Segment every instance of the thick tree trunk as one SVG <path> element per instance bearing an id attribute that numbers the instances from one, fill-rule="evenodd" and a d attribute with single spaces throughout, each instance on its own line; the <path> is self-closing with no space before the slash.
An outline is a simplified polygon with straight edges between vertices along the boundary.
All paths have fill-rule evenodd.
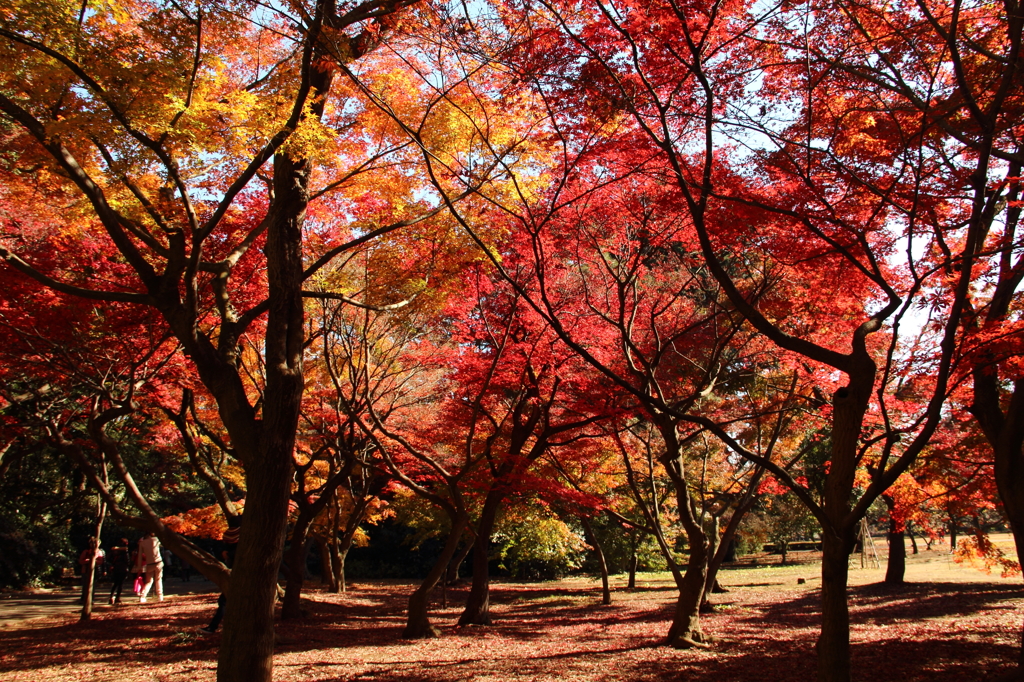
<path id="1" fill-rule="evenodd" d="M 819 679 L 823 682 L 849 682 L 851 673 L 849 633 L 849 615 L 847 599 L 848 565 L 851 543 L 826 532 L 823 539 L 822 580 L 822 626 L 817 646 Z"/>
<path id="2" fill-rule="evenodd" d="M 864 354 L 860 371 L 850 373 L 850 385 L 839 389 L 833 396 L 832 460 L 825 483 L 824 511 L 831 528 L 823 528 L 822 587 L 822 626 L 817 645 L 818 665 L 819 682 L 851 682 L 851 669 L 847 594 L 848 576 L 848 558 L 854 544 L 854 534 L 860 520 L 851 518 L 850 506 L 857 464 L 857 448 L 864 417 L 871 395 L 875 372 L 874 363 Z"/>
<path id="3" fill-rule="evenodd" d="M 448 565 L 458 546 L 460 539 L 468 524 L 468 514 L 460 511 L 452 523 L 452 530 L 441 553 L 431 571 L 421 584 L 410 596 L 406 627 L 403 633 L 403 638 L 414 639 L 440 636 L 440 630 L 430 623 L 428 612 L 430 595 L 447 570 Z"/>
<path id="4" fill-rule="evenodd" d="M 282 556 L 293 470 L 293 453 L 303 390 L 304 314 L 302 291 L 304 263 L 302 249 L 310 170 L 308 161 L 280 153 L 274 157 L 274 200 L 271 206 L 264 250 L 266 255 L 269 305 L 265 336 L 266 382 L 255 451 L 245 453 L 247 499 L 239 544 L 227 596 L 222 640 L 218 660 L 218 682 L 271 682 L 274 644 L 273 608 L 278 594 L 277 578 Z M 311 115 L 322 116 L 324 101 L 333 77 L 328 69 L 312 68 L 310 72 Z M 225 425 L 239 422 L 230 406 L 219 403 Z M 239 438 L 249 439 L 254 434 L 236 434 L 228 429 L 237 448 Z"/>
<path id="5" fill-rule="evenodd" d="M 981 426 L 993 450 L 995 479 L 1000 499 L 1013 536 L 1018 557 L 1024 557 L 1024 381 L 1016 380 L 1009 402 L 1001 401 L 998 379 L 987 366 L 974 371 L 974 401 L 970 410 Z M 1021 669 L 1020 676 L 1024 680 L 1024 628 L 1022 628 L 1020 647 L 1017 656 L 1017 662 Z M 955 526 L 951 519 L 950 527 L 952 539 Z"/>
<path id="6" fill-rule="evenodd" d="M 705 534 L 697 527 L 698 533 L 688 532 L 689 546 L 688 550 L 690 554 L 687 569 L 678 585 L 679 590 L 672 623 L 668 635 L 668 643 L 675 648 L 705 647 L 708 639 L 702 631 L 700 621 L 700 609 L 707 572 L 708 555 Z"/>
<path id="7" fill-rule="evenodd" d="M 887 569 L 884 583 L 890 585 L 900 585 L 904 584 L 905 578 L 906 560 L 905 541 L 905 533 L 901 530 L 894 530 L 890 524 L 890 529 L 888 533 L 889 555 L 887 562 Z"/>
<path id="8" fill-rule="evenodd" d="M 490 539 L 496 519 L 497 511 L 504 496 L 503 492 L 497 488 L 492 488 L 486 497 L 478 524 L 473 550 L 473 570 L 472 585 L 465 608 L 458 621 L 458 625 L 491 625 L 491 620 L 489 613 L 489 553 Z"/>
<path id="9" fill-rule="evenodd" d="M 1024 457 L 1017 446 L 1017 452 L 1010 454 L 1004 453 L 996 455 L 996 481 L 1005 513 L 1009 522 L 1017 551 L 1019 557 L 1024 556 Z M 1024 628 L 1022 628 L 1020 647 L 1018 654 L 1018 663 L 1022 671 L 1020 677 L 1024 680 Z"/>
<path id="10" fill-rule="evenodd" d="M 605 555 L 591 523 L 589 519 L 581 516 L 580 518 L 588 540 L 593 547 L 598 560 L 601 574 L 602 584 L 602 605 L 608 605 L 612 604 L 608 568 Z"/>
<path id="11" fill-rule="evenodd" d="M 271 682 L 274 637 L 273 616 L 278 587 L 277 578 L 281 561 L 291 483 L 292 441 L 278 441 L 266 454 L 266 465 L 246 472 L 247 500 L 237 553 L 227 594 L 223 634 L 218 660 L 218 682 Z"/>

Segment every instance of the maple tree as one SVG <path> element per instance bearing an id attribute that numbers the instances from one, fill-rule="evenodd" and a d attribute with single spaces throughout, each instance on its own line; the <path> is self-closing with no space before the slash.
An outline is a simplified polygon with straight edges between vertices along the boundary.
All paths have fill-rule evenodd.
<path id="1" fill-rule="evenodd" d="M 542 2 L 515 4 L 507 24 L 521 31 L 521 69 L 534 77 L 539 96 L 547 94 L 552 125 L 576 168 L 580 147 L 593 136 L 614 134 L 616 155 L 631 141 L 672 185 L 676 202 L 697 235 L 699 258 L 735 312 L 798 363 L 824 368 L 820 389 L 832 393 L 828 410 L 831 451 L 822 505 L 777 465 L 758 458 L 808 505 L 824 529 L 823 626 L 818 645 L 820 679 L 849 679 L 849 621 L 846 606 L 847 559 L 860 519 L 872 503 L 911 465 L 936 430 L 950 386 L 957 346 L 979 253 L 977 221 L 960 222 L 957 211 L 972 204 L 957 193 L 957 178 L 971 174 L 979 158 L 969 151 L 948 164 L 941 148 L 950 138 L 931 134 L 932 121 L 905 112 L 898 90 L 877 95 L 853 65 L 861 53 L 849 47 L 858 31 L 816 19 L 812 6 L 697 5 Z M 914 341 L 903 329 L 920 325 L 911 312 L 928 307 L 935 318 Z M 876 472 L 862 495 L 855 497 L 855 475 L 863 463 Z M 935 84 L 940 49 L 912 85 Z M 910 409 L 900 393 L 912 366 L 918 373 L 910 386 L 919 409 Z M 947 277 L 932 258 L 944 252 L 957 267 Z M 879 59 L 880 42 L 862 41 L 866 62 Z M 975 205 L 996 207 L 979 184 L 972 187 Z M 582 83 L 585 91 L 562 107 L 554 92 L 568 93 Z M 893 10 L 902 20 L 928 26 L 913 11 Z M 531 202 L 521 221 L 535 226 L 538 202 Z M 704 425 L 729 444 L 731 434 L 707 421 Z M 598 168 L 616 168 L 615 154 L 605 153 Z M 1011 91 L 1010 68 L 995 96 Z M 827 65 L 818 57 L 836 50 Z M 836 11 L 856 11 L 838 3 Z"/>
<path id="2" fill-rule="evenodd" d="M 119 519 L 152 527 L 170 547 L 197 560 L 230 594 L 218 678 L 267 680 L 271 677 L 273 600 L 292 498 L 285 616 L 297 614 L 307 549 L 315 541 L 335 586 L 342 589 L 344 555 L 387 474 L 441 512 L 421 513 L 431 534 L 448 534 L 439 560 L 410 598 L 406 636 L 437 634 L 427 615 L 430 594 L 464 552 L 474 552 L 474 581 L 462 623 L 487 623 L 491 538 L 517 516 L 545 538 L 576 538 L 560 517 L 578 516 L 608 578 L 594 522 L 598 513 L 656 540 L 679 592 L 667 641 L 676 646 L 706 646 L 699 618 L 732 533 L 757 501 L 802 524 L 795 496 L 821 525 L 823 545 L 819 679 L 850 680 L 848 561 L 862 517 L 881 498 L 888 507 L 892 583 L 902 581 L 903 532 L 908 522 L 930 529 L 925 506 L 943 507 L 953 533 L 966 508 L 992 505 L 994 480 L 1019 548 L 1024 547 L 1024 390 L 1020 373 L 1021 196 L 1021 15 L 1017 4 L 714 1 L 509 0 L 458 6 L 401 0 L 187 3 L 135 0 L 118 5 L 16 2 L 0 12 L 0 204 L 5 356 L 0 476 L 11 466 L 8 452 L 27 427 L 10 417 L 31 408 L 51 440 L 77 461 Z M 179 447 L 176 463 L 206 482 L 216 503 L 163 521 L 131 477 L 118 432 Z M 174 530 L 212 535 L 244 489 L 247 509 L 234 573 L 196 552 Z M 994 472 L 954 454 L 970 444 L 952 435 L 943 406 L 969 410 L 993 452 Z M 111 465 L 143 516 L 128 515 L 108 485 Z M 678 523 L 686 537 L 685 569 L 671 537 Z M 973 548 L 1004 565 L 980 538 Z"/>
<path id="3" fill-rule="evenodd" d="M 387 166 L 379 160 L 395 149 L 355 107 L 328 105 L 336 67 L 368 57 L 388 35 L 393 16 L 411 2 L 370 1 L 348 7 L 329 1 L 283 6 L 264 13 L 257 4 L 238 3 L 237 11 L 219 4 L 133 3 L 125 12 L 112 6 L 85 8 L 76 3 L 20 4 L 5 12 L 0 30 L 4 63 L 19 68 L 5 70 L 0 106 L 7 128 L 8 175 L 26 174 L 39 182 L 19 184 L 4 197 L 9 213 L 18 216 L 18 205 L 71 205 L 62 217 L 78 221 L 69 243 L 104 242 L 117 252 L 116 267 L 67 273 L 33 258 L 17 230 L 6 234 L 0 255 L 8 266 L 56 291 L 93 300 L 118 302 L 156 310 L 216 403 L 220 420 L 246 473 L 247 510 L 229 590 L 218 679 L 269 680 L 272 667 L 273 611 L 303 383 L 304 298 L 321 295 L 304 284 L 344 250 L 433 214 L 422 202 L 403 201 L 392 210 L 361 210 L 314 255 L 303 252 L 311 203 L 349 180 Z M 244 352 L 247 333 L 260 335 L 253 347 L 263 370 L 260 385 L 251 383 Z M 337 144 L 329 127 L 351 130 L 350 144 Z M 389 189 L 394 199 L 407 184 Z"/>

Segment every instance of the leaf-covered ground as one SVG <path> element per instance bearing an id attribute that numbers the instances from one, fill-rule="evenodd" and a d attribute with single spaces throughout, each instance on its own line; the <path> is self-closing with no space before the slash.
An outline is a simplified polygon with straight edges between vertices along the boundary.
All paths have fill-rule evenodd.
<path id="1" fill-rule="evenodd" d="M 454 628 L 464 590 L 449 590 L 449 609 L 434 608 L 434 621 L 446 631 L 441 640 L 401 641 L 404 602 L 412 586 L 406 583 L 360 583 L 343 596 L 311 590 L 304 621 L 279 623 L 275 679 L 280 681 L 375 680 L 450 682 L 669 680 L 721 682 L 752 680 L 808 680 L 814 678 L 813 644 L 818 625 L 817 565 L 727 570 L 722 581 L 731 591 L 718 597 L 719 609 L 705 620 L 705 630 L 718 639 L 710 651 L 676 651 L 662 646 L 674 594 L 664 577 L 641 579 L 638 591 L 616 590 L 612 606 L 601 606 L 596 582 L 584 579 L 532 584 L 495 583 L 491 600 L 495 626 Z M 852 571 L 851 599 L 853 655 L 856 681 L 962 680 L 974 682 L 999 677 L 1013 658 L 1023 617 L 1020 580 L 990 577 L 935 559 L 912 566 L 907 578 L 916 581 L 896 590 L 877 585 L 880 570 Z M 40 682 L 75 680 L 130 682 L 213 681 L 219 637 L 196 634 L 213 611 L 216 595 L 178 596 L 164 603 L 101 610 L 90 624 L 78 624 L 72 615 L 33 620 L 0 629 L 0 680 Z"/>

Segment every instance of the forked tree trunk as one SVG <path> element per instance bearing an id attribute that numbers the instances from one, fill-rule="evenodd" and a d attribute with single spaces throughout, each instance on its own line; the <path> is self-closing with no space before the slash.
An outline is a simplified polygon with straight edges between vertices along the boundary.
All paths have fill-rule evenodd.
<path id="1" fill-rule="evenodd" d="M 460 511 L 452 521 L 452 529 L 441 553 L 428 575 L 417 589 L 410 595 L 406 627 L 403 633 L 404 638 L 413 639 L 441 636 L 441 631 L 430 623 L 428 612 L 430 595 L 432 591 L 443 577 L 447 569 L 448 564 L 455 553 L 462 535 L 468 525 L 468 514 Z"/>
<path id="2" fill-rule="evenodd" d="M 255 451 L 245 452 L 247 502 L 233 571 L 227 594 L 223 634 L 218 659 L 218 682 L 271 682 L 274 644 L 274 606 L 278 590 L 277 579 L 286 529 L 293 471 L 293 454 L 304 383 L 302 362 L 305 336 L 302 290 L 303 274 L 303 230 L 309 197 L 310 163 L 305 159 L 293 159 L 285 152 L 274 155 L 274 200 L 271 206 L 264 250 L 267 260 L 268 314 L 265 338 L 266 374 L 261 420 L 248 423 L 258 428 L 258 434 L 237 434 L 246 440 L 256 437 Z M 333 75 L 328 68 L 312 67 L 309 74 L 311 114 L 320 117 Z M 239 425 L 240 419 L 232 410 L 247 412 L 247 406 L 218 403 L 225 425 Z M 209 385 L 213 377 L 203 379 Z"/>
<path id="3" fill-rule="evenodd" d="M 335 578 L 337 586 L 336 592 L 346 593 L 347 587 L 345 568 L 348 554 L 353 544 L 355 536 L 364 517 L 369 504 L 369 498 L 364 495 L 355 505 L 351 514 L 347 521 L 344 532 L 332 546 L 335 568 Z"/>
<path id="4" fill-rule="evenodd" d="M 474 541 L 466 541 L 460 548 L 450 563 L 447 573 L 446 580 L 449 585 L 460 583 L 460 569 L 465 560 L 473 549 L 474 545 Z"/>
<path id="5" fill-rule="evenodd" d="M 703 598 L 709 558 L 708 539 L 698 518 L 686 479 L 684 463 L 674 421 L 664 420 L 658 425 L 666 446 L 666 451 L 660 460 L 673 484 L 680 522 L 687 537 L 689 557 L 685 573 L 680 576 L 678 570 L 673 572 L 679 592 L 672 623 L 666 640 L 670 646 L 677 648 L 704 647 L 709 639 L 703 633 L 700 621 L 700 606 Z M 666 547 L 661 546 L 667 560 L 671 560 Z"/>
<path id="6" fill-rule="evenodd" d="M 489 610 L 489 551 L 490 539 L 496 519 L 497 511 L 504 496 L 503 491 L 493 487 L 486 497 L 477 528 L 473 551 L 473 570 L 472 585 L 465 608 L 458 621 L 458 625 L 491 625 Z"/>
<path id="7" fill-rule="evenodd" d="M 710 593 L 726 591 L 718 585 L 717 577 L 718 571 L 728 555 L 735 549 L 735 537 L 743 518 L 753 506 L 757 499 L 753 493 L 764 473 L 764 469 L 762 468 L 755 473 L 752 481 L 748 488 L 748 492 L 741 501 L 730 519 L 714 553 L 709 562 L 701 608 L 703 612 L 711 611 Z"/>
<path id="8" fill-rule="evenodd" d="M 690 558 L 681 582 L 677 584 L 679 590 L 672 623 L 668 635 L 668 643 L 675 648 L 690 648 L 696 646 L 705 646 L 709 639 L 702 631 L 700 620 L 700 609 L 706 577 L 708 555 L 703 531 L 696 537 L 688 533 Z"/>

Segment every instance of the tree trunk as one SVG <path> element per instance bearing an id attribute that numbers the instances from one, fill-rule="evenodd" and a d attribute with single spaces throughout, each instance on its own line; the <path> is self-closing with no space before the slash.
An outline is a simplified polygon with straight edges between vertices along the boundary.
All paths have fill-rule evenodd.
<path id="1" fill-rule="evenodd" d="M 271 682 L 274 645 L 274 608 L 278 588 L 277 581 L 287 520 L 288 501 L 291 485 L 292 441 L 281 439 L 273 449 L 268 448 L 265 467 L 253 467 L 246 472 L 247 500 L 237 553 L 227 593 L 222 641 L 218 659 L 218 682 Z"/>
<path id="2" fill-rule="evenodd" d="M 702 604 L 702 611 L 707 612 L 711 610 L 710 599 L 710 594 L 717 591 L 724 591 L 717 583 L 717 574 L 723 562 L 727 561 L 730 555 L 735 555 L 735 537 L 742 519 L 754 505 L 756 498 L 753 493 L 765 469 L 760 469 L 755 478 L 753 484 L 749 487 L 749 491 L 732 515 L 709 563 Z"/>
<path id="3" fill-rule="evenodd" d="M 316 540 L 321 566 L 321 583 L 331 592 L 338 592 L 335 574 L 333 553 L 328 540 L 318 537 Z"/>
<path id="4" fill-rule="evenodd" d="M 817 645 L 819 682 L 851 682 L 851 669 L 847 594 L 848 576 L 848 558 L 854 544 L 854 538 L 859 519 L 850 518 L 850 504 L 858 461 L 857 447 L 874 380 L 875 370 L 874 363 L 864 355 L 858 371 L 850 371 L 850 385 L 837 390 L 833 396 L 833 427 L 831 437 L 831 464 L 826 478 L 824 496 L 824 513 L 830 527 L 823 529 L 822 590 L 822 626 Z"/>
<path id="5" fill-rule="evenodd" d="M 277 580 L 286 528 L 293 473 L 293 454 L 303 390 L 304 312 L 302 294 L 303 272 L 303 230 L 309 197 L 310 162 L 281 152 L 274 156 L 274 200 L 270 208 L 264 251 L 266 255 L 269 305 L 265 336 L 266 378 L 261 419 L 255 422 L 257 434 L 230 434 L 237 447 L 240 439 L 258 438 L 255 451 L 244 453 L 247 497 L 237 554 L 227 594 L 223 633 L 218 660 L 218 682 L 271 682 L 274 645 L 274 606 L 278 591 Z M 332 78 L 329 68 L 312 67 L 309 74 L 311 115 L 321 116 Z M 217 401 L 225 424 L 239 424 L 231 406 Z"/>
<path id="6" fill-rule="evenodd" d="M 329 547 L 332 565 L 333 574 L 331 586 L 332 593 L 344 593 L 347 588 L 345 580 L 344 563 L 340 550 L 340 501 L 336 495 L 331 505 L 332 515 L 331 527 L 332 531 Z"/>
<path id="7" fill-rule="evenodd" d="M 912 530 L 911 524 L 908 522 L 906 525 L 906 532 L 910 540 L 912 547 L 912 554 L 917 555 L 919 551 L 915 536 Z"/>
<path id="8" fill-rule="evenodd" d="M 98 496 L 97 502 L 96 521 L 93 534 L 95 545 L 92 549 L 92 555 L 83 570 L 87 572 L 83 577 L 83 606 L 80 618 L 80 623 L 91 620 L 93 600 L 95 585 L 95 572 L 100 544 L 101 533 L 106 513 L 106 504 L 102 497 Z"/>
<path id="9" fill-rule="evenodd" d="M 987 365 L 974 371 L 974 401 L 970 410 L 978 421 L 993 451 L 995 480 L 1000 499 L 1013 536 L 1018 557 L 1024 557 L 1024 381 L 1016 380 L 1009 401 L 1001 400 L 999 380 Z M 1024 680 L 1024 628 L 1022 628 L 1020 647 L 1017 654 L 1017 662 L 1021 670 L 1020 677 Z M 951 549 L 956 547 L 953 541 L 956 526 L 950 518 Z"/>
<path id="10" fill-rule="evenodd" d="M 889 518 L 889 526 L 887 535 L 889 550 L 886 573 L 884 583 L 893 586 L 904 584 L 906 562 L 905 539 L 905 533 L 893 514 L 895 507 L 894 499 L 888 495 L 882 495 L 887 506 Z"/>
<path id="11" fill-rule="evenodd" d="M 951 552 L 956 549 L 957 545 L 957 531 L 958 527 L 957 520 L 952 517 L 951 516 L 948 523 L 948 527 L 950 538 L 950 550 Z"/>
<path id="12" fill-rule="evenodd" d="M 667 638 L 668 644 L 676 648 L 706 647 L 707 639 L 702 631 L 700 621 L 700 606 L 703 598 L 709 557 L 708 548 L 708 539 L 697 516 L 686 479 L 683 458 L 676 434 L 675 422 L 664 421 L 659 426 L 666 444 L 666 452 L 661 461 L 673 484 L 680 522 L 687 537 L 689 557 L 685 573 L 680 577 L 678 570 L 673 571 L 679 592 L 673 619 Z M 671 561 L 671 557 L 663 546 L 667 559 Z"/>
<path id="13" fill-rule="evenodd" d="M 1024 556 L 1024 455 L 1017 444 L 1015 453 L 1010 454 L 997 452 L 996 459 L 996 480 L 1004 510 L 1010 526 L 1019 557 Z M 1024 670 L 1024 628 L 1022 628 L 1017 664 Z M 1024 671 L 1020 678 L 1024 679 Z"/>
<path id="14" fill-rule="evenodd" d="M 302 588 L 304 584 L 306 569 L 306 560 L 309 552 L 312 539 L 306 537 L 309 525 L 312 520 L 301 513 L 299 519 L 295 522 L 288 551 L 284 559 L 286 580 L 285 594 L 282 604 L 281 619 L 295 619 L 303 617 L 300 605 Z"/>
<path id="15" fill-rule="evenodd" d="M 445 545 L 433 568 L 421 584 L 410 596 L 406 627 L 403 633 L 403 638 L 414 639 L 440 636 L 440 630 L 430 623 L 428 614 L 429 598 L 432 591 L 445 574 L 449 563 L 457 548 L 462 535 L 468 525 L 468 516 L 466 512 L 460 511 L 452 521 L 452 528 Z"/>
<path id="16" fill-rule="evenodd" d="M 817 647 L 819 679 L 823 682 L 849 682 L 851 673 L 849 633 L 849 616 L 847 599 L 848 563 L 852 542 L 845 541 L 831 533 L 824 533 L 823 538 L 822 583 L 822 625 Z"/>
<path id="17" fill-rule="evenodd" d="M 636 575 L 638 563 L 637 552 L 637 545 L 636 530 L 630 534 L 630 553 L 628 565 L 628 578 L 627 589 L 632 590 L 636 590 Z"/>
<path id="18" fill-rule="evenodd" d="M 353 544 L 355 536 L 362 521 L 369 503 L 369 497 L 365 495 L 358 500 L 349 517 L 343 534 L 332 547 L 334 551 L 335 567 L 335 577 L 338 587 L 336 592 L 346 593 L 347 589 L 345 570 L 347 556 Z"/>
<path id="19" fill-rule="evenodd" d="M 460 569 L 465 560 L 473 548 L 475 543 L 472 541 L 466 541 L 460 548 L 452 560 L 449 566 L 446 578 L 448 584 L 452 585 L 460 583 Z"/>
<path id="20" fill-rule="evenodd" d="M 489 613 L 489 551 L 490 539 L 496 519 L 497 511 L 504 496 L 504 492 L 495 487 L 488 492 L 478 524 L 473 550 L 473 572 L 472 585 L 465 608 L 458 621 L 458 625 L 491 625 L 491 620 Z"/>
<path id="21" fill-rule="evenodd" d="M 608 567 L 603 549 L 594 531 L 591 523 L 589 519 L 581 516 L 580 519 L 584 528 L 588 540 L 593 547 L 598 560 L 601 573 L 602 585 L 602 605 L 609 605 L 612 603 L 611 596 Z"/>
<path id="22" fill-rule="evenodd" d="M 678 585 L 679 590 L 672 623 L 668 635 L 668 643 L 675 648 L 705 647 L 708 638 L 703 634 L 700 623 L 700 609 L 707 572 L 708 555 L 705 534 L 695 525 L 693 529 L 688 529 L 689 551 L 690 555 L 686 571 Z"/>

